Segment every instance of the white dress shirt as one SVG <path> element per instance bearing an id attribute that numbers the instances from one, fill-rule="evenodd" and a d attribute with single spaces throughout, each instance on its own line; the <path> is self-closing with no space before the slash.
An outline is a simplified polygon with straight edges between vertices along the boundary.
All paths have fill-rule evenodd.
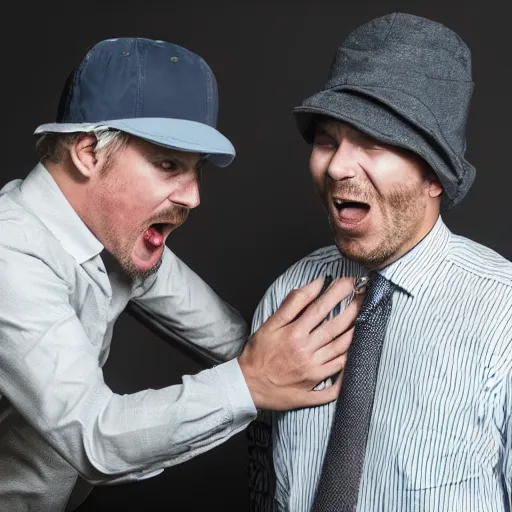
<path id="1" fill-rule="evenodd" d="M 357 508 L 357 512 L 510 512 L 512 508 L 512 263 L 490 249 L 451 232 L 439 217 L 433 229 L 414 249 L 380 272 L 397 286 L 382 352 Z M 250 428 L 252 458 L 250 468 L 252 510 L 308 512 L 313 502 L 328 441 L 336 404 L 332 402 L 324 406 L 263 414 Z M 275 311 L 289 292 L 320 276 L 355 276 L 367 273 L 360 265 L 343 257 L 334 245 L 315 251 L 292 266 L 271 286 L 256 311 L 253 323 L 254 331 Z"/>
<path id="2" fill-rule="evenodd" d="M 246 427 L 256 415 L 256 410 L 237 360 L 247 336 L 247 326 L 235 310 L 217 296 L 208 285 L 166 247 L 158 273 L 143 280 L 131 281 L 120 271 L 107 268 L 101 254 L 104 248 L 77 215 L 45 168 L 39 163 L 25 180 L 13 180 L 0 191 L 0 511 L 5 512 L 58 512 L 64 510 L 78 475 L 91 484 L 130 482 L 156 475 L 165 468 L 185 461 L 218 445 Z M 194 346 L 221 363 L 197 374 L 183 376 L 182 384 L 125 395 L 114 394 L 104 382 L 102 368 L 108 356 L 115 321 L 131 300 L 147 313 L 149 319 L 179 342 Z"/>

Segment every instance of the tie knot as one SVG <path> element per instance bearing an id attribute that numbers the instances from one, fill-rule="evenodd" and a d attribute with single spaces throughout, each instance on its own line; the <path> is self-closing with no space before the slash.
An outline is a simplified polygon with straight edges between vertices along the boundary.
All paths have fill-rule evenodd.
<path id="1" fill-rule="evenodd" d="M 368 283 L 366 287 L 364 302 L 361 310 L 367 311 L 371 310 L 385 298 L 390 298 L 395 289 L 395 285 L 376 271 L 370 271 L 368 275 Z"/>

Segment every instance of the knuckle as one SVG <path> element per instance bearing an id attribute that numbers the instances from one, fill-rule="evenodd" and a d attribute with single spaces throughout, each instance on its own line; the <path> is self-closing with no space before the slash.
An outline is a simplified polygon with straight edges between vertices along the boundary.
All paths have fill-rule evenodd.
<path id="1" fill-rule="evenodd" d="M 290 330 L 289 337 L 290 342 L 291 342 L 295 345 L 299 345 L 299 343 L 303 340 L 304 336 L 304 334 L 301 328 L 295 325 L 293 325 Z M 302 347 L 298 347 L 296 348 L 300 348 Z"/>
<path id="2" fill-rule="evenodd" d="M 290 292 L 288 296 L 294 299 L 296 299 L 307 296 L 307 292 L 304 289 L 300 288 L 295 288 Z"/>

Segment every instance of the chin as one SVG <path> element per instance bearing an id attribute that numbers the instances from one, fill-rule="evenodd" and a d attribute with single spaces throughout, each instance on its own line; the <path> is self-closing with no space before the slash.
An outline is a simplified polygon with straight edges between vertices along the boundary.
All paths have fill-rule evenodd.
<path id="1" fill-rule="evenodd" d="M 150 265 L 146 264 L 142 265 L 132 264 L 129 270 L 129 275 L 133 278 L 145 278 L 150 276 L 156 273 L 159 269 L 162 263 L 161 258 L 155 263 Z"/>
<path id="2" fill-rule="evenodd" d="M 118 261 L 122 269 L 127 276 L 132 279 L 142 279 L 150 276 L 157 272 L 163 262 L 161 258 L 154 262 L 150 262 L 142 261 L 133 256 L 131 257 L 126 257 Z"/>
<path id="3" fill-rule="evenodd" d="M 389 259 L 390 255 L 380 247 L 370 247 L 362 240 L 355 238 L 351 239 L 336 237 L 336 244 L 340 253 L 349 260 L 354 261 L 367 269 L 378 268 L 382 265 Z"/>
<path id="4" fill-rule="evenodd" d="M 364 241 L 360 239 L 337 235 L 335 239 L 336 244 L 341 254 L 348 258 L 352 260 L 359 261 L 360 258 L 364 258 L 368 256 L 371 252 Z"/>

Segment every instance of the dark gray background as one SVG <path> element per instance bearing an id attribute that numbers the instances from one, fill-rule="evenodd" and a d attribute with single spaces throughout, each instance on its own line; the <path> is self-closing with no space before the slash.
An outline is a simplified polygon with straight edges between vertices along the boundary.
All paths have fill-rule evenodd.
<path id="1" fill-rule="evenodd" d="M 309 149 L 296 132 L 291 109 L 323 84 L 336 48 L 354 27 L 374 17 L 398 10 L 432 18 L 456 30 L 472 49 L 475 92 L 469 121 L 467 158 L 477 167 L 477 181 L 464 202 L 443 217 L 452 230 L 489 246 L 511 260 L 510 213 L 509 121 L 511 112 L 509 95 L 510 21 L 500 9 L 498 1 L 476 3 L 433 0 L 394 2 L 390 0 L 349 2 L 320 0 L 284 2 L 204 1 L 170 1 L 158 3 L 147 0 L 131 4 L 122 2 L 12 3 L 2 14 L 2 97 L 4 137 L 1 183 L 26 175 L 36 162 L 32 132 L 37 125 L 53 120 L 62 84 L 86 51 L 99 40 L 113 37 L 136 36 L 172 41 L 199 53 L 209 62 L 218 79 L 220 98 L 219 127 L 233 142 L 239 155 L 227 170 L 205 169 L 201 207 L 191 215 L 188 223 L 169 238 L 169 246 L 250 321 L 255 306 L 271 282 L 292 263 L 314 249 L 332 243 L 327 223 L 312 191 L 307 166 Z M 80 511 L 113 510 L 247 510 L 246 446 L 241 433 L 219 448 L 142 483 L 95 489 Z M 181 374 L 198 372 L 202 366 L 161 341 L 125 313 L 116 326 L 110 359 L 105 369 L 107 381 L 116 392 L 129 393 L 148 387 L 157 388 L 180 382 Z"/>

